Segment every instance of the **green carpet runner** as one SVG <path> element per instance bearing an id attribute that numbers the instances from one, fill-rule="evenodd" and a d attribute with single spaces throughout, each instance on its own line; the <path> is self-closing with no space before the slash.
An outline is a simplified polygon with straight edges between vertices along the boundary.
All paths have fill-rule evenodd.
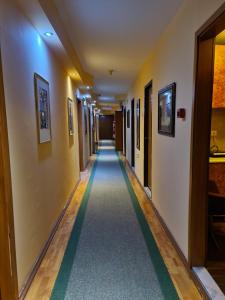
<path id="1" fill-rule="evenodd" d="M 172 300 L 179 299 L 164 263 L 134 192 L 123 165 L 110 142 L 105 141 L 100 148 L 98 156 L 96 161 L 75 222 L 50 300 L 99 300 L 103 299 L 122 300 L 151 300 L 163 299 Z"/>

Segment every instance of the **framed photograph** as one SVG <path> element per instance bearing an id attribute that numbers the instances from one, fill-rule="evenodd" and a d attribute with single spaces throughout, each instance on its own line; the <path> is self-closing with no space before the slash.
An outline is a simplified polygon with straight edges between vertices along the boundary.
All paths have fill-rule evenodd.
<path id="1" fill-rule="evenodd" d="M 73 109 L 74 109 L 73 104 L 73 100 L 69 98 L 67 99 L 68 105 L 68 123 L 69 135 L 74 135 L 74 124 Z"/>
<path id="2" fill-rule="evenodd" d="M 176 91 L 176 83 L 172 83 L 172 84 L 160 90 L 158 94 L 158 133 L 160 134 L 167 135 L 173 137 L 175 136 L 175 111 Z"/>
<path id="3" fill-rule="evenodd" d="M 130 128 L 130 110 L 127 110 L 127 128 Z"/>
<path id="4" fill-rule="evenodd" d="M 140 99 L 138 99 L 136 106 L 136 146 L 139 151 L 140 149 Z"/>
<path id="5" fill-rule="evenodd" d="M 51 128 L 50 107 L 49 85 L 48 81 L 47 81 L 39 75 L 35 73 L 34 76 L 35 93 L 36 105 L 37 117 L 38 133 L 39 143 L 43 143 L 51 141 Z"/>

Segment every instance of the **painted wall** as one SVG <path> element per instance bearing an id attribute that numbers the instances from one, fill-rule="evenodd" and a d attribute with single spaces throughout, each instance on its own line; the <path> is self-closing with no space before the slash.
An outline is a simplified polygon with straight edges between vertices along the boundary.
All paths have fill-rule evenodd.
<path id="1" fill-rule="evenodd" d="M 24 283 L 49 235 L 51 230 L 79 179 L 79 159 L 76 103 L 74 104 L 75 114 L 75 135 L 70 137 L 68 133 L 67 102 L 67 97 L 74 99 L 74 87 L 70 79 L 55 57 L 47 47 L 33 27 L 16 6 L 13 0 L 8 0 L 1 3 L 0 19 L 2 56 L 9 138 L 13 192 L 17 262 L 18 270 L 19 288 Z M 34 71 L 50 82 L 50 95 L 52 142 L 39 145 L 37 139 L 36 114 L 34 92 Z"/>
<path id="2" fill-rule="evenodd" d="M 132 98 L 141 99 L 141 147 L 140 151 L 136 149 L 135 160 L 136 158 L 135 170 L 139 179 L 143 184 L 144 144 L 144 120 L 143 115 L 144 101 L 144 87 L 151 80 L 153 80 L 153 92 L 152 105 L 153 115 L 152 170 L 153 174 L 152 191 L 153 202 L 186 257 L 188 257 L 188 224 L 189 202 L 191 134 L 194 83 L 194 62 L 195 40 L 195 33 L 214 12 L 223 4 L 224 0 L 186 0 L 160 38 L 139 73 L 128 95 L 128 100 L 127 108 L 130 109 L 130 101 Z M 187 116 L 185 121 L 176 118 L 175 138 L 165 136 L 157 134 L 158 110 L 158 90 L 173 82 L 177 82 L 177 89 L 176 108 L 186 108 Z M 127 157 L 130 162 L 130 130 L 127 130 Z"/>

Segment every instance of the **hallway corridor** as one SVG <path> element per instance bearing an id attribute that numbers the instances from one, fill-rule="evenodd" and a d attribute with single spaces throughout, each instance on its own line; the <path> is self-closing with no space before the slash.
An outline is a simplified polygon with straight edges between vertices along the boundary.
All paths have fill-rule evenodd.
<path id="1" fill-rule="evenodd" d="M 225 0 L 119 0 L 115 1 L 95 0 L 3 0 L 1 4 L 0 23 L 0 234 L 0 300 L 176 300 L 225 299 L 225 260 L 223 251 L 225 243 L 225 27 Z"/>
<path id="2" fill-rule="evenodd" d="M 99 152 L 78 214 L 72 232 L 56 283 L 51 298 L 52 300 L 61 299 L 83 299 L 87 300 L 96 299 L 155 299 L 179 299 L 153 238 L 126 174 L 123 166 L 115 152 L 113 142 L 109 141 L 102 141 L 99 148 Z"/>

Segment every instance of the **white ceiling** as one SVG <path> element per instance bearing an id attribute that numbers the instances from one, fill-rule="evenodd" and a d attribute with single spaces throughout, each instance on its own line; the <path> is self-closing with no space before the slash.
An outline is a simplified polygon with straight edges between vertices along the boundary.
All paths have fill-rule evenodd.
<path id="1" fill-rule="evenodd" d="M 104 97 L 114 97 L 126 93 L 136 76 L 138 71 L 158 38 L 176 12 L 183 0 L 80 0 L 53 0 L 64 23 L 83 66 L 86 71 L 94 76 L 95 87 L 95 91 L 101 94 L 103 100 Z M 110 76 L 108 70 L 113 69 L 116 71 Z"/>

